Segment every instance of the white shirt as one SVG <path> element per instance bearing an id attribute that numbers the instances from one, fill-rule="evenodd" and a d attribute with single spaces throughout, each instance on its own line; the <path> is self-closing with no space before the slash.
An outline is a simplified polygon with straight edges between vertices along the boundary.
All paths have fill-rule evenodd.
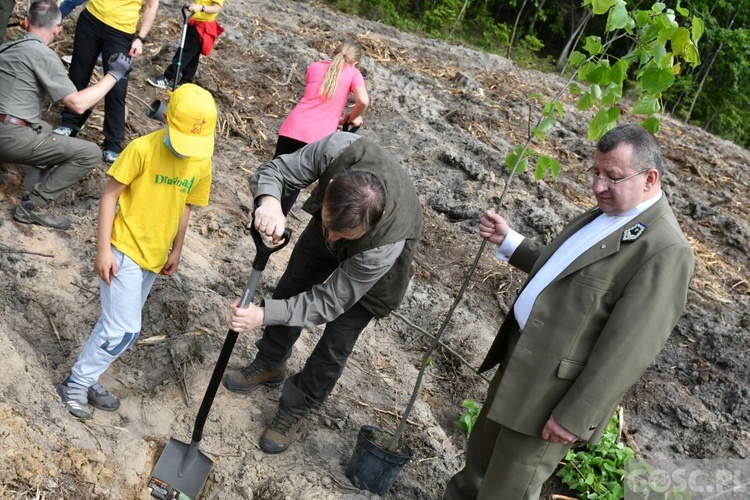
<path id="1" fill-rule="evenodd" d="M 582 254 L 597 243 L 636 217 L 657 202 L 664 195 L 662 194 L 643 202 L 631 210 L 619 215 L 608 215 L 603 213 L 568 238 L 538 271 L 525 287 L 516 302 L 514 308 L 515 316 L 521 330 L 523 330 L 538 296 L 557 276 Z M 523 241 L 524 237 L 511 229 L 496 253 L 496 257 L 502 260 L 508 261 L 513 253 Z"/>

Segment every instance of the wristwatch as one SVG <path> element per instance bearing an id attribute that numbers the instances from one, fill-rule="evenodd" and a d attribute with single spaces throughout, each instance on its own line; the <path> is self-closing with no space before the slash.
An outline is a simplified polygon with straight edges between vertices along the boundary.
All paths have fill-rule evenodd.
<path id="1" fill-rule="evenodd" d="M 139 40 L 143 43 L 141 44 L 146 44 L 146 38 L 143 37 L 139 35 L 135 35 L 135 37 L 134 38 Z"/>
<path id="2" fill-rule="evenodd" d="M 204 12 L 205 14 L 205 5 L 202 5 L 201 8 L 201 12 Z"/>

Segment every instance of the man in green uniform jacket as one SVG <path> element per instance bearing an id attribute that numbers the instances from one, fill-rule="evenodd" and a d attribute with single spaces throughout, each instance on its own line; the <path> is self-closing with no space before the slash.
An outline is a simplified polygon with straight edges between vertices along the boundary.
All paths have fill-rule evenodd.
<path id="1" fill-rule="evenodd" d="M 589 175 L 598 206 L 573 219 L 549 246 L 533 242 L 512 231 L 504 219 L 490 210 L 484 213 L 479 226 L 480 235 L 499 246 L 497 257 L 530 274 L 479 370 L 483 372 L 500 365 L 490 385 L 487 397 L 469 440 L 465 467 L 450 480 L 444 498 L 448 500 L 493 499 L 514 500 L 539 498 L 542 485 L 576 440 L 597 443 L 623 395 L 641 376 L 661 350 L 686 305 L 688 285 L 694 269 L 694 254 L 663 194 L 660 180 L 664 173 L 659 143 L 640 125 L 622 125 L 607 132 L 598 143 Z"/>

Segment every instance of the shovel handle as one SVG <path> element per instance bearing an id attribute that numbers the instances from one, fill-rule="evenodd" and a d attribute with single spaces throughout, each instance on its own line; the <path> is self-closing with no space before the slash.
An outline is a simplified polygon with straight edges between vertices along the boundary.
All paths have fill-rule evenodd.
<path id="1" fill-rule="evenodd" d="M 227 334 L 210 380 L 195 422 L 192 437 L 192 442 L 198 444 L 202 438 L 203 429 L 211 407 L 237 339 L 238 333 L 230 329 Z M 282 241 L 278 245 L 272 246 L 265 245 L 260 234 L 251 222 L 250 230 L 256 245 L 256 255 L 253 262 L 253 270 L 240 302 L 240 307 L 247 308 L 254 294 L 262 272 L 265 268 L 270 255 L 280 250 L 288 244 L 291 236 L 291 229 L 286 228 L 282 237 Z"/>
<path id="2" fill-rule="evenodd" d="M 189 6 L 181 6 L 181 10 L 183 18 L 183 23 L 186 23 L 189 17 L 192 17 L 193 13 L 189 10 Z"/>
<path id="3" fill-rule="evenodd" d="M 253 269 L 260 271 L 264 270 L 267 264 L 270 255 L 282 249 L 289 243 L 291 235 L 291 229 L 286 227 L 279 244 L 272 246 L 266 245 L 260 232 L 255 228 L 254 217 L 249 226 L 250 232 L 256 247 L 256 255 L 252 264 Z M 246 305 L 240 307 L 247 307 L 247 303 Z"/>

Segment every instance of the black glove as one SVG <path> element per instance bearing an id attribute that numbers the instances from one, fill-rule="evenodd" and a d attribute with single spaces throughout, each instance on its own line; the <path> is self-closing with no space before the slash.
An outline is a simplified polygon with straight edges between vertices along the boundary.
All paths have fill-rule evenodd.
<path id="1" fill-rule="evenodd" d="M 108 61 L 108 74 L 110 74 L 118 80 L 128 75 L 132 69 L 132 61 L 124 53 L 118 53 L 111 55 Z"/>

